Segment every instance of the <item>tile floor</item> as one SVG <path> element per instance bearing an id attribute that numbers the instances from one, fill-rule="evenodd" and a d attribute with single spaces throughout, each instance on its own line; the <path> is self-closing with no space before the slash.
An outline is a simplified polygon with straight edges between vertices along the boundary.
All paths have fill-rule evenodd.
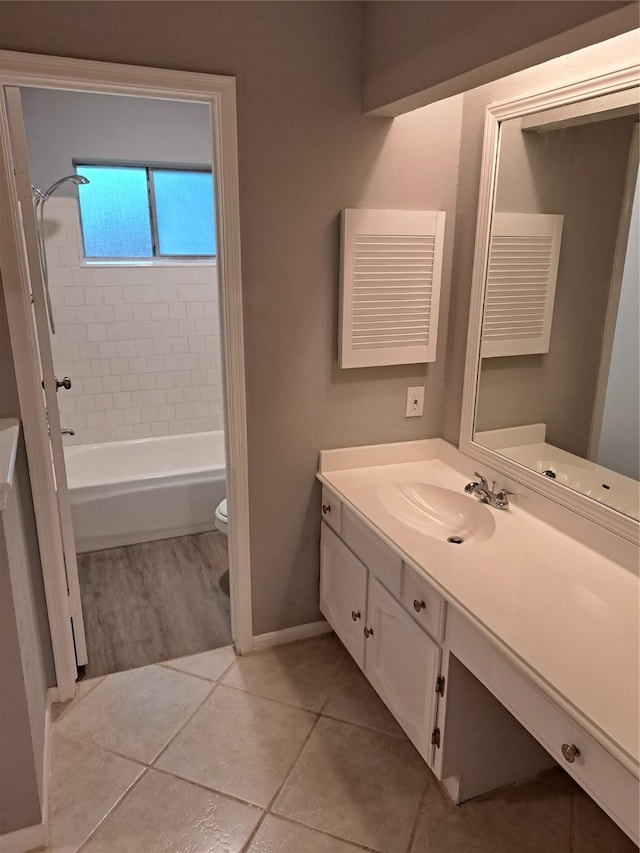
<path id="1" fill-rule="evenodd" d="M 91 552 L 78 555 L 78 569 L 89 661 L 85 672 L 88 678 L 127 670 L 227 645 L 231 642 L 227 539 L 219 530 L 204 533 L 154 541 Z"/>
<path id="2" fill-rule="evenodd" d="M 526 784 L 510 787 L 457 807 L 446 800 L 433 776 L 334 636 L 329 635 L 236 659 L 230 647 L 84 682 L 74 702 L 54 707 L 50 806 L 51 851 L 87 851 L 105 853 L 360 853 L 629 853 L 637 849 L 559 767 Z"/>

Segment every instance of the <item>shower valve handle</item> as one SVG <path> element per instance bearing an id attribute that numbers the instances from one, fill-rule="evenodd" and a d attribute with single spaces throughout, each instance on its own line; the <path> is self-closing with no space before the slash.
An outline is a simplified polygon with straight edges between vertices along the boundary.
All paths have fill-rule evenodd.
<path id="1" fill-rule="evenodd" d="M 57 392 L 61 388 L 65 388 L 66 390 L 70 390 L 72 386 L 71 379 L 66 375 L 62 380 L 58 380 L 57 377 L 55 378 L 56 390 Z"/>

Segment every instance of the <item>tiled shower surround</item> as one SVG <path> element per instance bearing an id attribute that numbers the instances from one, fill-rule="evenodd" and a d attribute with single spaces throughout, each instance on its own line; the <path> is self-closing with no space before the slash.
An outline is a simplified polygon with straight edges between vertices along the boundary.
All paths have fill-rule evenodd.
<path id="1" fill-rule="evenodd" d="M 75 436 L 64 439 L 65 444 L 85 444 L 222 429 L 223 425 L 221 390 L 220 348 L 215 264 L 192 263 L 148 266 L 83 266 L 77 202 L 69 198 L 51 198 L 46 205 L 45 228 L 50 285 L 57 331 L 52 337 L 53 358 L 58 378 L 68 375 L 72 380 L 72 389 L 58 393 L 62 426 L 75 430 Z"/>

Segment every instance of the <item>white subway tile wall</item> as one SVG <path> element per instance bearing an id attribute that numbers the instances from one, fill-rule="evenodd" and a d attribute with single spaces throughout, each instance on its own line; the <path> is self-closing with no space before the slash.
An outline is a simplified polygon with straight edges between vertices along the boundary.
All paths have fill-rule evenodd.
<path id="1" fill-rule="evenodd" d="M 45 228 L 49 279 L 57 332 L 51 337 L 54 362 L 58 378 L 68 375 L 72 380 L 72 389 L 58 393 L 62 426 L 75 430 L 75 437 L 65 437 L 64 444 L 86 444 L 223 429 L 223 422 L 216 265 L 191 264 L 164 266 L 81 266 L 82 246 L 76 200 L 52 197 L 46 204 Z"/>

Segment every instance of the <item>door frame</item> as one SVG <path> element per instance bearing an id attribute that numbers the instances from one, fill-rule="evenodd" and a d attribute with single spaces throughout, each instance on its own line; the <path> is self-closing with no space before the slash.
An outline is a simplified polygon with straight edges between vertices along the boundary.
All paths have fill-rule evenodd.
<path id="1" fill-rule="evenodd" d="M 253 650 L 249 521 L 248 467 L 240 238 L 236 97 L 234 77 L 11 52 L 0 50 L 0 86 L 33 87 L 129 96 L 200 102 L 210 105 L 213 168 L 216 179 L 217 264 L 223 379 L 227 489 L 230 516 L 229 547 L 232 640 L 240 655 Z M 28 271 L 24 254 L 20 208 L 13 186 L 6 110 L 3 97 L 0 107 L 0 264 L 31 483 L 56 674 L 59 701 L 74 696 L 76 672 L 61 539 L 47 433 L 43 415 L 41 369 L 31 315 Z"/>

